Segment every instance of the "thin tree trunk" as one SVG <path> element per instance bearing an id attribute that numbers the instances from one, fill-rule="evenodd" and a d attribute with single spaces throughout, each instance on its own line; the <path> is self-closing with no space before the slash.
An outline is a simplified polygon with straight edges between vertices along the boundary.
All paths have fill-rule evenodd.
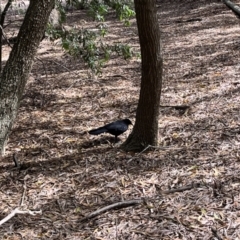
<path id="1" fill-rule="evenodd" d="M 223 0 L 224 3 L 233 11 L 239 16 L 240 16 L 240 6 L 236 4 L 229 0 Z"/>
<path id="2" fill-rule="evenodd" d="M 32 66 L 33 60 L 45 30 L 49 16 L 55 4 L 55 0 L 31 0 L 22 25 L 19 31 L 16 43 L 14 45 L 7 62 L 3 70 L 0 80 L 0 154 L 4 154 L 4 149 L 9 132 L 16 117 L 20 101 Z"/>
<path id="3" fill-rule="evenodd" d="M 142 66 L 142 74 L 140 96 L 136 116 L 136 121 L 132 132 L 122 146 L 126 151 L 140 151 L 149 145 L 157 145 L 158 141 L 158 123 L 160 100 L 162 81 L 162 62 L 160 44 L 160 32 L 158 22 L 156 5 L 155 0 L 134 0 L 135 6 L 137 23 L 141 50 Z"/>
<path id="4" fill-rule="evenodd" d="M 8 0 L 7 4 L 5 6 L 3 11 L 1 12 L 0 13 L 0 73 L 2 70 L 2 45 L 3 31 L 5 19 L 5 17 L 9 8 L 12 4 L 13 0 Z"/>

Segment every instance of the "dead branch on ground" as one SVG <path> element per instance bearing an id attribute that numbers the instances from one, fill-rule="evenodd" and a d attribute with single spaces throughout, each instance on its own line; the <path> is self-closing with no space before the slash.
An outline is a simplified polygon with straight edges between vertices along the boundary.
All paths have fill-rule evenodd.
<path id="1" fill-rule="evenodd" d="M 239 6 L 235 4 L 229 0 L 223 0 L 224 3 L 234 12 L 240 17 L 240 6 Z"/>
<path id="2" fill-rule="evenodd" d="M 29 214 L 35 216 L 37 214 L 42 214 L 42 211 L 41 210 L 37 211 L 33 211 L 26 209 L 28 210 L 20 210 L 18 207 L 14 209 L 10 214 L 0 221 L 0 226 L 2 225 L 13 217 L 17 214 Z"/>
<path id="3" fill-rule="evenodd" d="M 161 197 L 161 193 L 160 196 L 154 197 L 156 198 L 145 198 L 129 200 L 124 201 L 115 203 L 102 208 L 95 211 L 86 216 L 81 219 L 80 218 L 80 222 L 83 222 L 87 220 L 91 219 L 104 213 L 110 210 L 115 209 L 120 209 L 125 208 L 143 203 L 146 205 L 146 200 L 156 200 L 160 198 L 158 197 Z M 192 183 L 191 185 L 188 185 L 180 188 L 168 190 L 162 192 L 162 195 L 164 195 L 176 192 L 182 192 L 188 190 L 192 190 L 190 189 L 198 187 L 201 185 Z"/>
<path id="4" fill-rule="evenodd" d="M 18 207 L 16 208 L 8 215 L 3 219 L 0 222 L 0 226 L 2 225 L 6 222 L 12 218 L 17 214 L 29 214 L 35 216 L 37 214 L 42 214 L 42 211 L 41 210 L 37 211 L 33 211 L 28 209 L 23 210 L 19 208 L 21 207 Z M 24 204 L 25 197 L 26 191 L 26 184 L 24 181 L 24 187 L 23 185 L 24 190 L 22 196 L 20 200 L 20 204 L 18 204 L 22 207 Z"/>

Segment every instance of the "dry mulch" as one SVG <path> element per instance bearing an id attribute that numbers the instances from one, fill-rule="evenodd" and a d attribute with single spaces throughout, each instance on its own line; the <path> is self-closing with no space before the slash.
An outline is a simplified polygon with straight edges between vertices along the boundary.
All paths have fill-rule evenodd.
<path id="1" fill-rule="evenodd" d="M 0 185 L 1 195 L 0 218 L 1 220 L 17 207 L 33 210 L 41 210 L 42 214 L 32 216 L 28 214 L 16 215 L 0 227 L 0 239 L 204 239 L 240 239 L 240 179 L 239 175 L 240 167 L 240 95 L 240 66 L 239 62 L 240 36 L 239 19 L 221 1 L 215 0 L 186 1 L 164 0 L 158 2 L 159 20 L 161 31 L 164 66 L 164 79 L 161 106 L 190 105 L 189 109 L 183 110 L 170 107 L 161 107 L 159 122 L 159 147 L 139 154 L 125 153 L 118 149 L 118 145 L 126 138 L 129 131 L 120 137 L 121 141 L 115 145 L 114 138 L 107 136 L 89 136 L 85 131 L 117 119 L 127 117 L 134 121 L 139 91 L 140 75 L 140 60 L 136 58 L 126 61 L 116 57 L 108 63 L 99 77 L 92 76 L 81 60 L 72 58 L 63 53 L 57 44 L 51 44 L 47 39 L 42 42 L 19 112 L 17 120 L 11 133 L 5 157 L 0 161 Z M 138 40 L 135 20 L 130 28 L 126 28 L 109 18 L 110 34 L 107 40 L 127 42 L 138 50 Z M 145 198 L 142 203 L 126 208 L 111 210 L 82 223 L 81 219 L 97 209 L 122 201 Z M 78 18 L 86 15 L 81 12 L 69 13 L 68 24 L 83 27 Z M 23 165 L 21 170 L 13 168 L 13 153 Z M 95 27 L 89 18 L 85 18 L 84 27 Z M 175 191 L 162 194 L 170 189 Z"/>

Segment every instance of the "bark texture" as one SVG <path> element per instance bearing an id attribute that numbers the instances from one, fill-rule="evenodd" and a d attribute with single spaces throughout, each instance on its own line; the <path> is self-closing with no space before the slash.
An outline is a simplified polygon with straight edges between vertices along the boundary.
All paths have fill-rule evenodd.
<path id="1" fill-rule="evenodd" d="M 158 123 L 160 99 L 162 82 L 162 61 L 160 45 L 160 32 L 157 15 L 156 0 L 134 0 L 138 30 L 141 50 L 142 66 L 142 74 L 140 95 L 138 105 L 136 116 L 136 121 L 132 132 L 121 147 L 127 151 L 140 151 L 149 145 L 157 145 L 158 141 Z"/>
<path id="2" fill-rule="evenodd" d="M 45 30 L 49 16 L 55 4 L 55 0 L 31 0 L 22 25 L 19 31 L 16 43 L 14 45 L 0 78 L 0 154 L 4 154 L 4 147 L 6 143 L 9 132 L 16 117 L 20 101 L 32 66 L 33 60 Z"/>

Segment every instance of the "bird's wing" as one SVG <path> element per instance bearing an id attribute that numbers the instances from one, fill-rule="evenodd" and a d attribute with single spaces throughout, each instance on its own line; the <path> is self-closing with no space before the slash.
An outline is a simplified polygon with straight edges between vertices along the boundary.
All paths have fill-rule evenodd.
<path id="1" fill-rule="evenodd" d="M 117 133 L 113 135 L 118 135 L 124 132 L 128 129 L 128 124 L 127 126 L 124 122 L 120 121 L 117 121 L 106 125 L 105 127 L 108 131 L 109 132 L 113 132 Z"/>

